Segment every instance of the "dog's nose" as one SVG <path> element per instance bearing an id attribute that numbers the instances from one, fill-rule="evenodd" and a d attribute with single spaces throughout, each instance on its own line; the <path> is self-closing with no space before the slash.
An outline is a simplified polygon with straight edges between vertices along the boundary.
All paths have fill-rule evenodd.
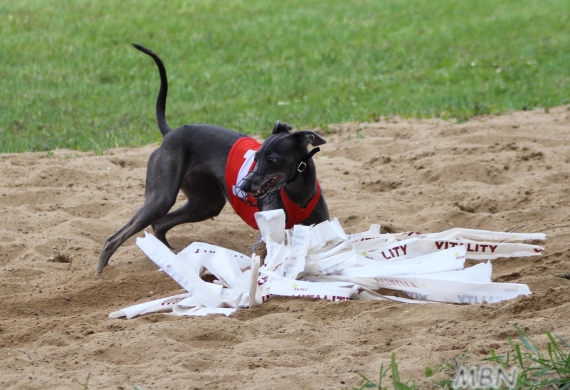
<path id="1" fill-rule="evenodd" d="M 251 181 L 251 178 L 252 174 L 250 173 L 236 185 L 242 191 L 246 193 L 252 193 L 253 191 L 253 185 Z"/>
<path id="2" fill-rule="evenodd" d="M 251 193 L 251 184 L 250 184 L 246 182 L 243 182 L 239 184 L 238 183 L 237 188 L 240 190 L 246 193 Z"/>

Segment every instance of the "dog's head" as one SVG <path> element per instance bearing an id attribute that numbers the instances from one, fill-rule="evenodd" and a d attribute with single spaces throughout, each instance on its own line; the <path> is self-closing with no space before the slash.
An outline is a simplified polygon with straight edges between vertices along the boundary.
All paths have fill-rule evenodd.
<path id="1" fill-rule="evenodd" d="M 242 181 L 238 186 L 244 192 L 253 196 L 257 201 L 258 205 L 268 203 L 270 199 L 269 195 L 277 191 L 297 177 L 298 173 L 302 172 L 307 165 L 307 161 L 312 155 L 308 150 L 308 145 L 317 146 L 325 144 L 325 140 L 312 131 L 301 131 L 291 132 L 292 127 L 278 121 L 275 125 L 271 134 L 264 142 L 255 155 L 256 166 Z"/>

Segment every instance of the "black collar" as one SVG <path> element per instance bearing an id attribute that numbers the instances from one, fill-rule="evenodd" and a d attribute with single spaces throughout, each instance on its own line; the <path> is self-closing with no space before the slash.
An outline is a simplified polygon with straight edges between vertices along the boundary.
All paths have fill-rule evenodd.
<path id="1" fill-rule="evenodd" d="M 289 184 L 296 180 L 299 174 L 303 172 L 306 169 L 308 161 L 312 158 L 313 155 L 320 151 L 320 147 L 315 147 L 317 148 L 314 148 L 303 157 L 299 163 L 295 172 L 292 177 L 288 180 L 287 179 L 287 184 Z"/>

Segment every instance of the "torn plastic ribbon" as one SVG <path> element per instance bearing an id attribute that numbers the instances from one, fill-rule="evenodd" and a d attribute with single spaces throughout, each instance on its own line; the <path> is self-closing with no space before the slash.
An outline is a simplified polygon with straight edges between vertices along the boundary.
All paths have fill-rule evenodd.
<path id="1" fill-rule="evenodd" d="M 421 239 L 417 238 L 413 238 L 393 243 L 388 243 L 385 245 L 379 245 L 374 248 L 367 251 L 366 256 L 369 258 L 379 260 L 394 260 L 407 258 L 411 258 L 461 246 L 465 246 L 466 254 L 467 259 L 482 260 L 494 259 L 502 257 L 510 257 L 527 256 L 541 253 L 544 248 L 534 245 L 517 243 L 480 242 L 466 239 L 462 240 L 440 240 L 427 237 Z M 528 253 L 533 250 L 535 253 Z"/>
<path id="2" fill-rule="evenodd" d="M 379 225 L 372 225 L 368 231 L 347 235 L 336 218 L 311 227 L 298 225 L 286 231 L 283 209 L 256 213 L 256 220 L 268 253 L 261 266 L 259 256 L 249 256 L 224 248 L 196 241 L 176 255 L 155 237 L 147 233 L 136 241 L 139 248 L 182 287 L 187 293 L 136 305 L 111 313 L 111 318 L 132 317 L 148 313 L 168 311 L 175 315 L 198 316 L 214 314 L 230 315 L 239 309 L 259 305 L 275 296 L 302 297 L 335 301 L 348 299 L 381 300 L 385 299 L 408 303 L 426 303 L 443 302 L 461 304 L 493 303 L 531 293 L 527 285 L 512 283 L 495 283 L 491 282 L 492 266 L 490 261 L 465 268 L 465 259 L 486 260 L 512 257 L 541 255 L 544 247 L 514 241 L 546 239 L 542 233 L 508 233 L 456 228 L 438 233 L 424 234 L 412 232 L 381 234 Z M 217 278 L 213 283 L 206 282 L 199 276 L 208 272 Z M 395 291 L 393 295 L 382 295 L 375 290 L 381 289 Z M 397 296 L 396 290 L 408 297 Z"/>
<path id="3" fill-rule="evenodd" d="M 111 318 L 115 318 L 126 317 L 128 320 L 138 315 L 163 311 L 172 310 L 172 307 L 178 303 L 186 298 L 192 296 L 187 293 L 185 294 L 181 294 L 167 298 L 163 298 L 151 301 L 128 307 L 115 312 L 110 313 L 109 316 Z"/>

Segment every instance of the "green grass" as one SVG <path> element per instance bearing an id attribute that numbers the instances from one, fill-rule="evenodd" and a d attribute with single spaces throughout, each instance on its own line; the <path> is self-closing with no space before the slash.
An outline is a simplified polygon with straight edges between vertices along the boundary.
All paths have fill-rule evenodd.
<path id="1" fill-rule="evenodd" d="M 544 347 L 538 346 L 519 326 L 513 325 L 519 333 L 518 341 L 507 338 L 511 351 L 498 356 L 492 348 L 488 357 L 483 359 L 483 363 L 475 364 L 470 361 L 471 357 L 469 350 L 449 360 L 445 360 L 433 367 L 426 367 L 425 376 L 429 378 L 439 373 L 443 374 L 444 378 L 433 382 L 428 388 L 453 389 L 454 379 L 460 367 L 489 366 L 488 361 L 493 366 L 501 366 L 507 370 L 516 369 L 516 383 L 514 388 L 522 390 L 537 389 L 570 390 L 570 344 L 565 340 L 549 331 L 545 333 L 548 341 Z M 362 373 L 358 373 L 362 381 L 362 386 L 353 388 L 353 390 L 360 390 L 369 389 L 386 390 L 390 387 L 383 385 L 390 375 L 392 388 L 396 390 L 416 390 L 415 382 L 401 382 L 395 353 L 392 353 L 390 365 L 385 368 L 383 362 L 379 371 L 377 381 L 370 379 Z"/>
<path id="2" fill-rule="evenodd" d="M 541 348 L 518 326 L 514 325 L 519 333 L 518 341 L 508 338 L 507 342 L 511 350 L 504 354 L 498 356 L 492 348 L 488 357 L 484 358 L 482 363 L 477 364 L 470 361 L 470 355 L 469 351 L 454 358 L 438 364 L 434 367 L 426 367 L 425 372 L 426 377 L 430 377 L 440 372 L 444 374 L 445 378 L 434 382 L 435 388 L 451 389 L 458 369 L 463 367 L 487 365 L 490 361 L 492 366 L 501 366 L 508 370 L 516 369 L 517 375 L 515 389 L 526 390 L 541 389 L 570 390 L 570 344 L 565 340 L 549 331 L 545 332 L 547 339 L 546 345 Z"/>
<path id="3" fill-rule="evenodd" d="M 278 118 L 300 129 L 349 121 L 363 122 L 394 114 L 412 117 L 452 117 L 462 120 L 474 115 L 537 107 L 550 107 L 570 102 L 570 2 L 566 0 L 487 0 L 479 1 L 441 0 L 436 1 L 404 0 L 301 0 L 281 1 L 225 0 L 121 1 L 101 0 L 0 0 L 0 153 L 61 148 L 101 151 L 112 147 L 141 145 L 161 140 L 154 118 L 154 104 L 158 87 L 158 76 L 152 60 L 128 45 L 132 42 L 141 43 L 160 54 L 170 75 L 170 90 L 167 115 L 171 126 L 197 122 L 213 123 L 252 134 L 267 131 Z"/>
<path id="4" fill-rule="evenodd" d="M 367 377 L 361 373 L 357 373 L 361 378 L 363 382 L 361 386 L 357 388 L 353 388 L 353 390 L 375 389 L 378 390 L 386 390 L 389 388 L 382 385 L 388 373 L 390 372 L 392 385 L 394 390 L 415 390 L 416 388 L 414 381 L 409 385 L 409 381 L 405 383 L 400 380 L 399 371 L 396 361 L 395 353 L 392 353 L 389 367 L 384 368 L 383 362 L 381 366 L 378 377 L 378 381 L 377 383 Z"/>
<path id="5" fill-rule="evenodd" d="M 517 388 L 522 389 L 543 389 L 548 388 L 565 390 L 570 389 L 570 344 L 563 339 L 554 335 L 548 330 L 546 334 L 548 341 L 544 349 L 539 348 L 533 340 L 521 329 L 515 325 L 520 334 L 517 342 L 510 339 L 508 341 L 511 348 L 511 351 L 503 355 L 496 355 L 493 350 L 489 351 L 491 356 L 485 359 L 485 360 L 503 365 L 505 367 L 517 367 L 519 371 L 517 378 Z"/>

